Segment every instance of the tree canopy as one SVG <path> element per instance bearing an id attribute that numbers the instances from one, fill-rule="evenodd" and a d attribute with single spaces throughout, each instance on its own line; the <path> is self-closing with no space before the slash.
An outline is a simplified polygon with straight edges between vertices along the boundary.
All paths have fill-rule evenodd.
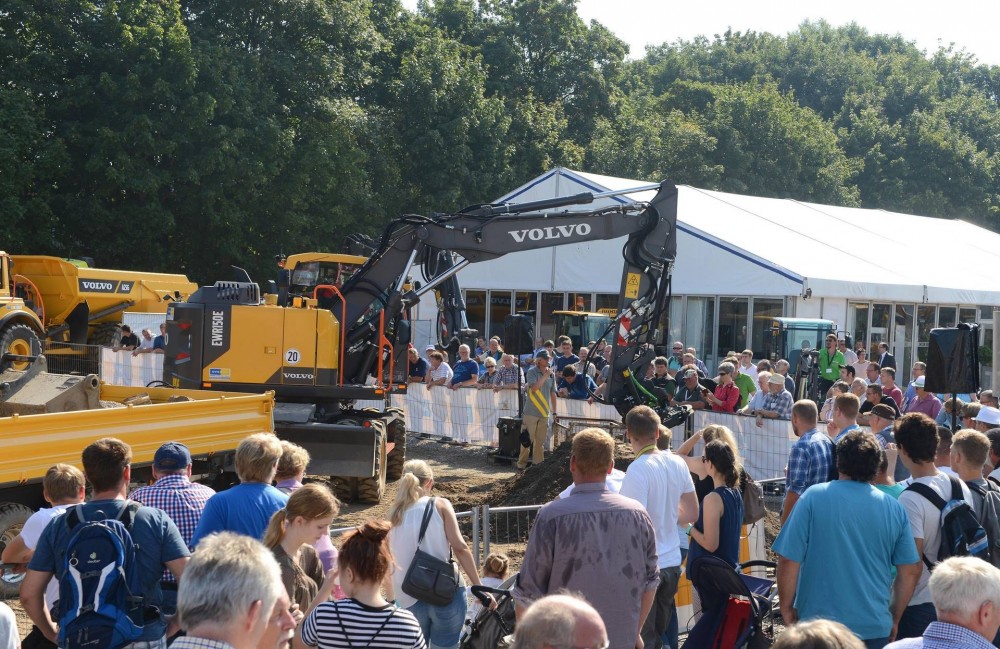
<path id="1" fill-rule="evenodd" d="M 1000 231 L 1000 67 L 980 64 L 971 53 L 945 48 L 925 54 L 903 37 L 871 33 L 858 26 L 807 22 L 788 35 L 736 31 L 653 47 L 629 57 L 628 47 L 601 24 L 580 19 L 574 0 L 423 0 L 415 13 L 387 0 L 9 0 L 0 14 L 0 204 L 4 221 L 0 247 L 12 252 L 94 257 L 101 266 L 184 272 L 200 283 L 229 277 L 231 264 L 244 267 L 261 280 L 272 275 L 272 255 L 309 250 L 340 250 L 346 233 L 379 231 L 386 219 L 405 212 L 449 211 L 487 201 L 557 164 L 645 180 L 669 179 L 710 189 L 963 219 Z"/>

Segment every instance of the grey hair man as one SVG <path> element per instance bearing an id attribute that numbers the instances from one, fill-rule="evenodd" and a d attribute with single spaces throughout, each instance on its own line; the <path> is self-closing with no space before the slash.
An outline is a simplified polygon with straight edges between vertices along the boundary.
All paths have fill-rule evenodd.
<path id="1" fill-rule="evenodd" d="M 263 638 L 277 631 L 272 647 L 282 646 L 292 638 L 295 623 L 289 610 L 289 602 L 282 583 L 280 569 L 271 552 L 258 541 L 246 536 L 224 532 L 208 536 L 199 546 L 198 551 L 190 562 L 179 586 L 177 608 L 181 625 L 187 635 L 175 640 L 171 646 L 177 649 L 205 649 L 209 647 L 240 649 L 256 649 Z M 283 597 L 284 608 L 278 608 Z"/>
<path id="2" fill-rule="evenodd" d="M 929 582 L 930 593 L 938 619 L 931 622 L 920 637 L 901 640 L 887 645 L 886 649 L 915 649 L 923 647 L 989 647 L 1000 626 L 1000 570 L 987 562 L 973 557 L 952 557 L 936 565 Z"/>
<path id="3" fill-rule="evenodd" d="M 608 636 L 603 620 L 596 610 L 580 596 L 572 594 L 556 594 L 539 599 L 529 607 L 517 625 L 512 649 L 542 649 L 546 647 L 576 647 L 590 649 L 597 649 L 608 646 Z"/>

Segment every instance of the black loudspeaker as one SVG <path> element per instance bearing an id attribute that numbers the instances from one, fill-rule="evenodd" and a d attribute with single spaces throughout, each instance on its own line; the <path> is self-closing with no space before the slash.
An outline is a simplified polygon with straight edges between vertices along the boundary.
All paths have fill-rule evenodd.
<path id="1" fill-rule="evenodd" d="M 498 432 L 498 454 L 503 457 L 510 458 L 517 458 L 520 451 L 520 434 L 522 426 L 522 419 L 513 417 L 500 417 L 497 424 Z"/>
<path id="2" fill-rule="evenodd" d="M 962 323 L 956 328 L 934 328 L 930 333 L 925 381 L 925 387 L 927 391 L 938 393 L 976 393 L 979 387 L 979 365 L 978 361 L 979 333 L 979 325 Z"/>
<path id="3" fill-rule="evenodd" d="M 504 332 L 502 344 L 505 352 L 518 356 L 532 353 L 534 349 L 534 320 L 532 316 L 521 314 L 513 314 L 505 317 L 504 322 Z"/>

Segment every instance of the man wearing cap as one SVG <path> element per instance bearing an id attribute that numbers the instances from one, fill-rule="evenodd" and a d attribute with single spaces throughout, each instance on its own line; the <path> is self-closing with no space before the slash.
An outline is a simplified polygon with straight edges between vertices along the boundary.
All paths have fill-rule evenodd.
<path id="1" fill-rule="evenodd" d="M 871 430 L 884 450 L 891 444 L 896 442 L 893 429 L 895 413 L 890 407 L 884 404 L 876 404 L 870 412 L 868 418 Z M 898 483 L 903 481 L 910 477 L 910 472 L 902 462 L 897 461 L 894 469 L 893 480 Z"/>
<path id="2" fill-rule="evenodd" d="M 903 398 L 904 401 L 903 406 L 905 412 L 909 412 L 908 407 L 909 403 L 916 398 L 916 392 L 915 385 L 916 379 L 925 375 L 926 369 L 926 364 L 917 360 L 911 367 L 911 381 L 904 393 Z"/>
<path id="3" fill-rule="evenodd" d="M 915 390 L 915 397 L 907 404 L 906 413 L 919 412 L 928 415 L 931 419 L 936 419 L 942 407 L 941 401 L 932 393 L 925 391 L 925 377 L 921 374 L 913 381 L 912 386 Z"/>
<path id="4" fill-rule="evenodd" d="M 1000 426 L 1000 409 L 992 407 L 985 406 L 980 408 L 978 413 L 974 419 L 974 424 L 975 430 L 985 433 L 989 430 Z"/>
<path id="5" fill-rule="evenodd" d="M 682 381 L 677 390 L 675 397 L 675 403 L 678 405 L 686 405 L 696 410 L 705 409 L 706 404 L 702 395 L 702 387 L 699 383 L 699 377 L 698 370 L 693 366 L 688 365 L 682 368 L 678 373 L 682 376 Z"/>
<path id="6" fill-rule="evenodd" d="M 979 395 L 979 401 L 981 405 L 986 406 L 997 408 L 999 404 L 1000 405 L 992 390 L 982 390 Z"/>
<path id="7" fill-rule="evenodd" d="M 213 489 L 190 480 L 192 473 L 192 460 L 188 447 L 178 442 L 166 442 L 155 452 L 151 470 L 156 482 L 152 485 L 141 487 L 132 492 L 129 498 L 144 505 L 164 511 L 177 527 L 185 544 L 190 550 L 192 537 L 209 498 L 216 493 Z M 168 569 L 163 574 L 161 585 L 163 592 L 164 614 L 171 615 L 175 612 L 177 593 L 177 581 Z"/>
<path id="8" fill-rule="evenodd" d="M 792 395 L 785 388 L 784 377 L 776 373 L 771 375 L 768 381 L 768 393 L 764 398 L 763 406 L 755 412 L 759 427 L 763 425 L 762 419 L 766 418 L 791 420 L 793 401 Z"/>
<path id="9" fill-rule="evenodd" d="M 874 406 L 880 404 L 885 405 L 891 408 L 894 414 L 894 418 L 898 418 L 901 414 L 897 402 L 890 396 L 884 394 L 881 385 L 875 384 L 869 384 L 866 390 L 866 401 L 860 406 L 858 421 L 859 425 L 869 425 L 868 418 L 868 413 L 872 410 Z"/>
<path id="10" fill-rule="evenodd" d="M 675 341 L 672 346 L 672 352 L 671 356 L 668 360 L 668 374 L 673 378 L 677 379 L 677 373 L 684 367 L 682 358 L 685 351 L 682 341 Z"/>
<path id="11" fill-rule="evenodd" d="M 531 442 L 529 446 L 521 446 L 517 464 L 518 470 L 524 470 L 527 466 L 530 454 L 534 465 L 539 465 L 544 459 L 544 445 L 548 429 L 549 414 L 556 415 L 556 394 L 554 373 L 549 364 L 550 354 L 544 349 L 536 353 L 536 364 L 527 370 L 525 378 L 527 389 L 527 397 L 524 401 L 523 420 L 522 426 L 528 433 Z"/>

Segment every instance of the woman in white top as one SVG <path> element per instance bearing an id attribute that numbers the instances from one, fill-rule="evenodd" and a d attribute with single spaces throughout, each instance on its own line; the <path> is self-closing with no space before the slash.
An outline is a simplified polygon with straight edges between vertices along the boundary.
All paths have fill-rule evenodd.
<path id="1" fill-rule="evenodd" d="M 386 583 L 390 598 L 414 614 L 421 626 L 425 640 L 431 649 L 453 649 L 458 646 L 467 610 L 467 595 L 464 581 L 460 581 L 460 586 L 450 604 L 443 606 L 434 606 L 417 600 L 402 591 L 402 583 L 416 550 L 420 527 L 425 510 L 431 500 L 430 494 L 433 486 L 433 473 L 426 461 L 412 460 L 404 464 L 402 476 L 399 480 L 396 496 L 388 514 L 392 526 L 389 536 L 390 546 L 397 566 L 392 575 L 391 584 Z M 449 560 L 449 549 L 474 585 L 482 585 L 473 556 L 462 535 L 451 503 L 446 498 L 434 498 L 433 513 L 420 549 L 442 560 Z"/>

